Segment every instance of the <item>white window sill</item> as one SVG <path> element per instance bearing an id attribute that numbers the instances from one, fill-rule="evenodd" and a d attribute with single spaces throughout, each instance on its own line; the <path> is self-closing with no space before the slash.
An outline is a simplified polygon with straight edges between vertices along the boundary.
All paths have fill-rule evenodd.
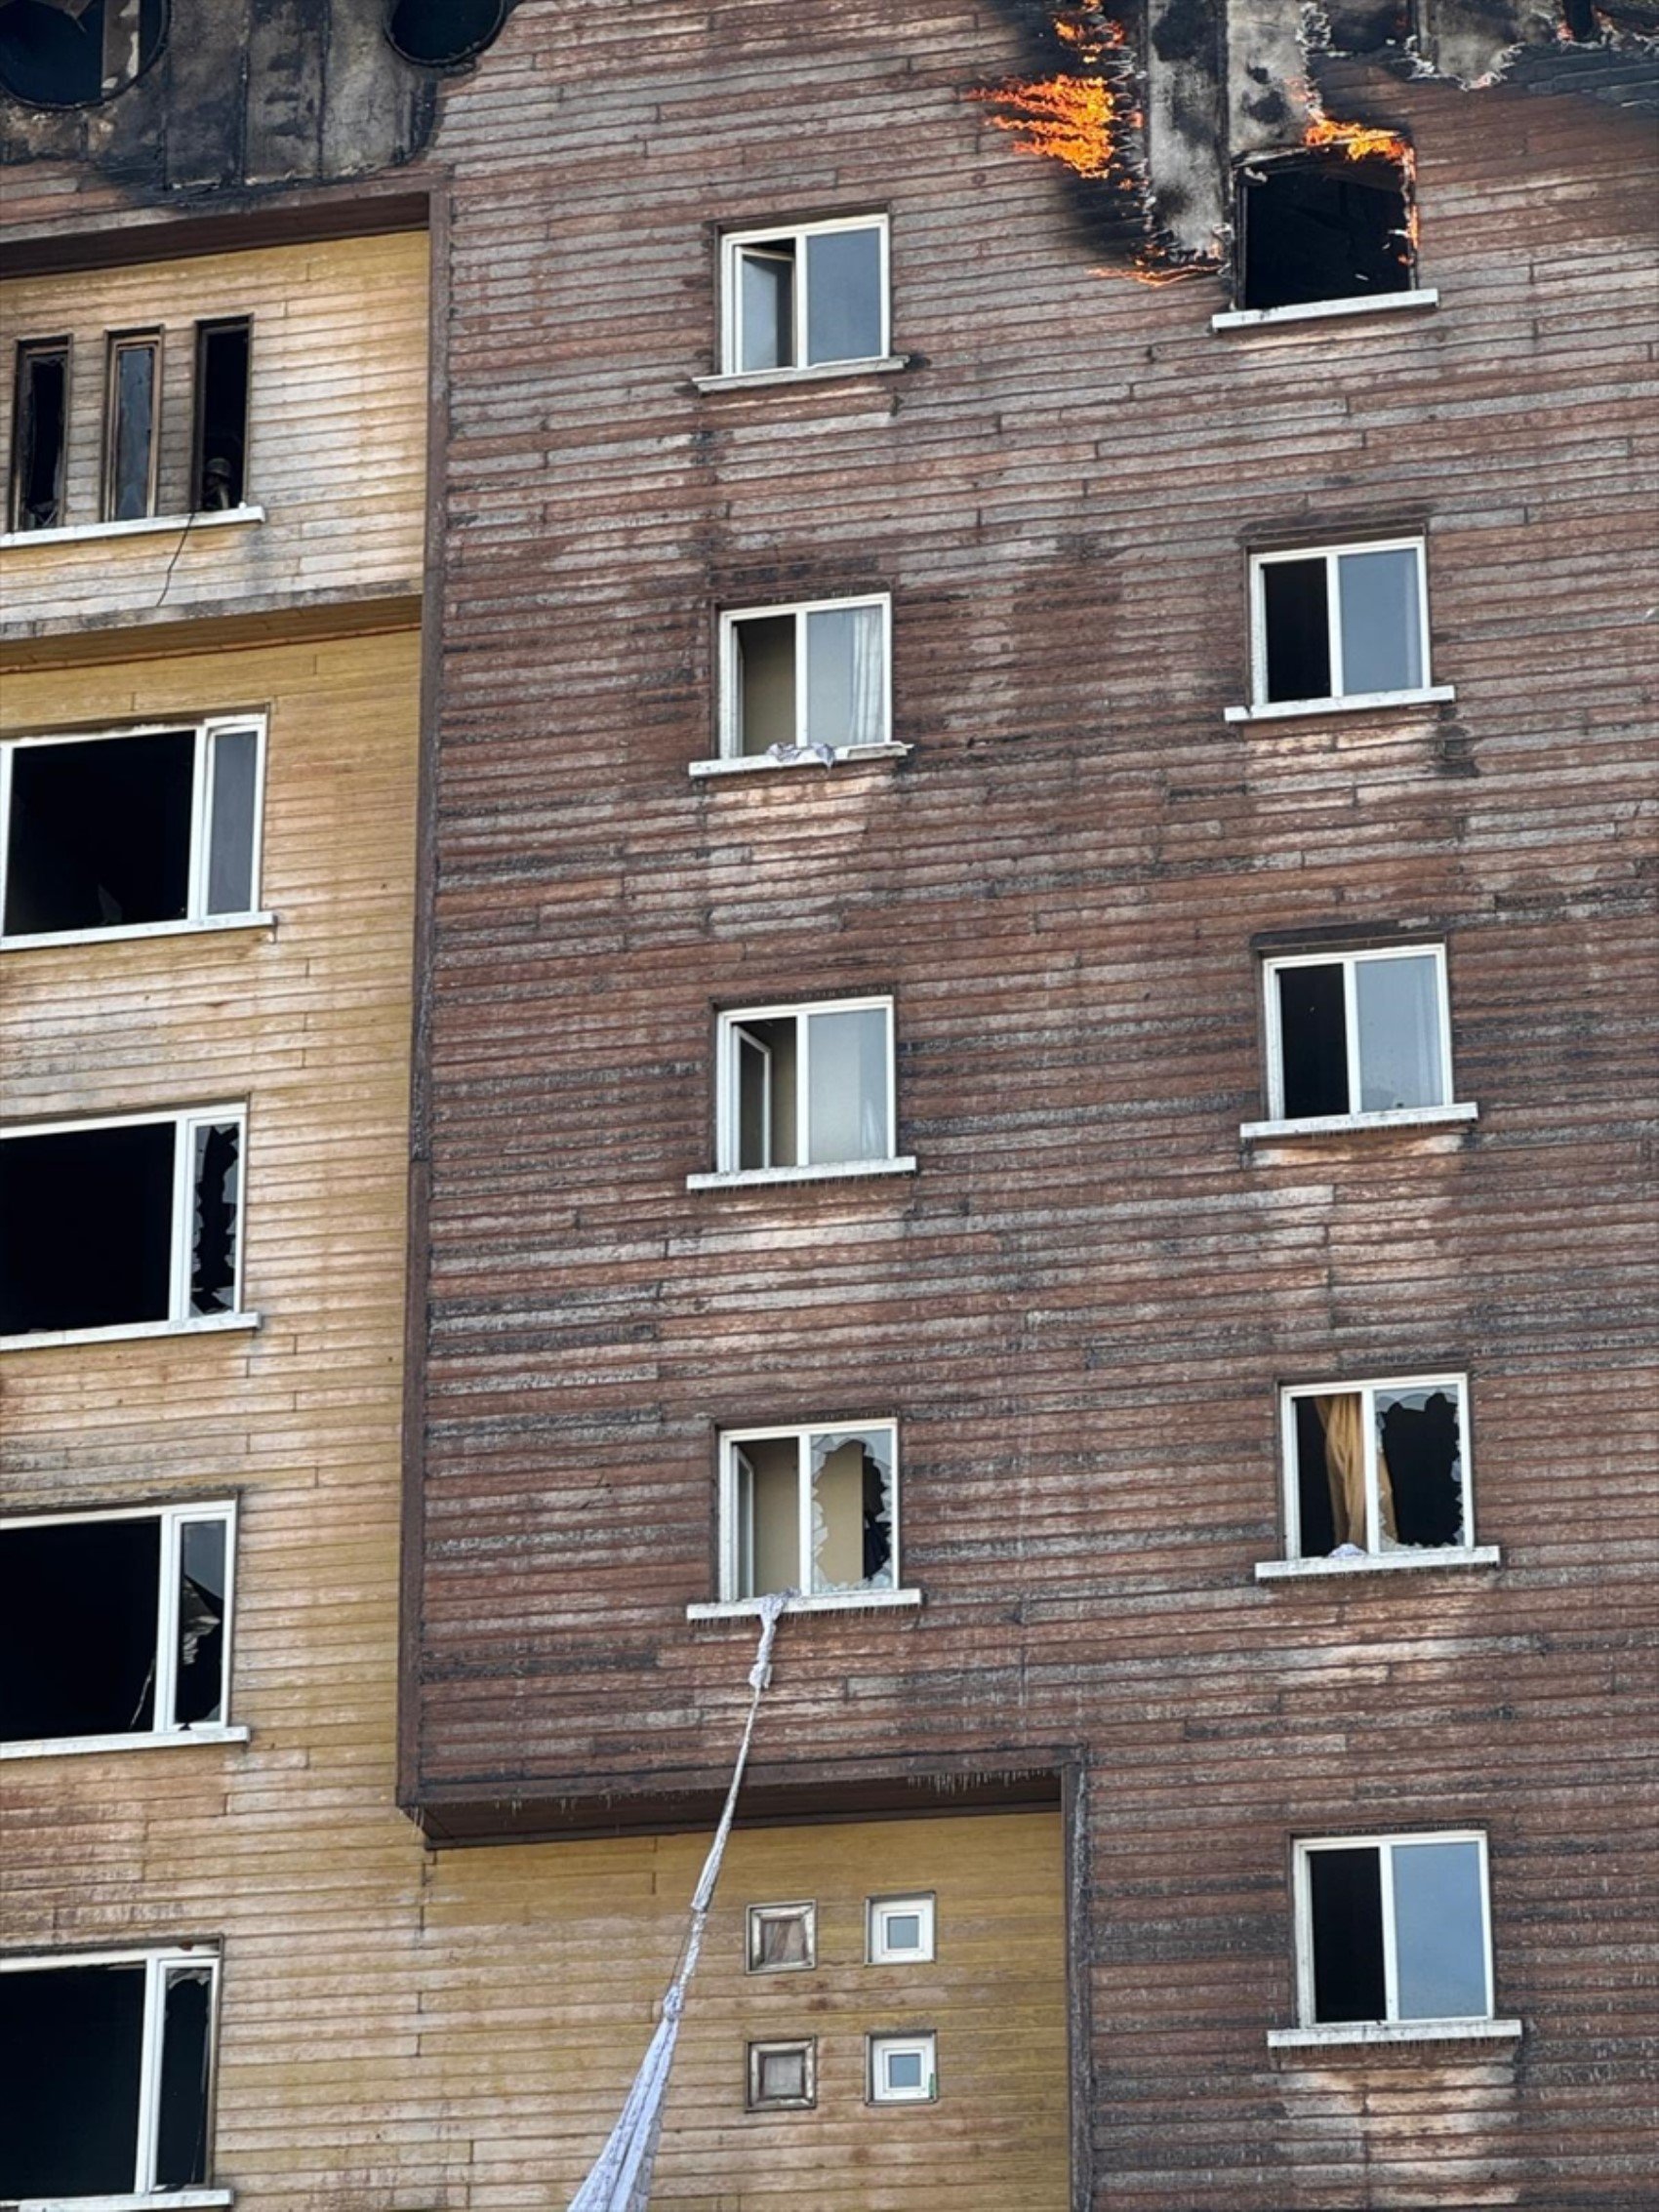
<path id="1" fill-rule="evenodd" d="M 238 1744 L 250 1741 L 251 1730 L 246 1724 L 204 1725 L 161 1732 L 21 1741 L 0 1744 L 0 1760 L 116 1751 L 131 1751 L 188 1746 Z"/>
<path id="2" fill-rule="evenodd" d="M 1454 686 L 1439 685 L 1404 691 L 1348 695 L 1319 700 L 1265 703 L 1246 706 L 1230 706 L 1224 709 L 1224 719 L 1231 724 L 1320 716 L 1345 712 L 1369 712 L 1453 701 L 1456 695 Z"/>
<path id="3" fill-rule="evenodd" d="M 255 1310 L 195 1317 L 186 1321 L 161 1321 L 20 1334 L 0 1338 L 0 1352 L 19 1351 L 96 1343 L 109 1343 L 232 1332 L 253 1332 L 261 1326 L 263 1316 Z"/>
<path id="4" fill-rule="evenodd" d="M 1356 1133 L 1377 1129 L 1427 1128 L 1472 1122 L 1478 1118 L 1478 1105 L 1472 1102 L 1433 1107 L 1408 1107 L 1377 1112 L 1322 1116 L 1300 1119 L 1274 1119 L 1242 1124 L 1239 1131 L 1240 1141 L 1248 1143 Z"/>
<path id="5" fill-rule="evenodd" d="M 910 355 L 890 355 L 770 370 L 693 378 L 693 386 L 701 393 L 782 387 L 903 371 L 910 366 Z"/>
<path id="6" fill-rule="evenodd" d="M 842 1612 L 915 1607 L 923 1603 L 920 1589 L 904 1588 L 896 1589 L 850 1590 L 789 1597 L 783 1609 L 786 1614 Z M 689 1622 L 736 1619 L 758 1615 L 763 1600 L 758 1597 L 741 1600 L 689 1604 L 684 1615 Z"/>
<path id="7" fill-rule="evenodd" d="M 266 517 L 263 505 L 245 505 L 233 508 L 169 516 L 148 516 L 117 521 L 105 521 L 31 531 L 15 531 L 0 535 L 0 549 L 97 542 L 113 539 L 263 523 Z M 173 2192 L 164 2200 L 173 2204 L 184 2201 Z M 123 2202 L 150 2201 L 146 2199 L 119 2199 Z"/>
<path id="8" fill-rule="evenodd" d="M 261 910 L 253 913 L 203 917 L 148 924 L 117 925 L 82 930 L 15 934 L 0 940 L 0 953 L 150 939 L 259 930 L 274 932 L 278 918 L 273 912 Z"/>
<path id="9" fill-rule="evenodd" d="M 1378 1553 L 1365 1553 L 1356 1557 L 1315 1557 L 1260 1561 L 1255 1567 L 1256 1580 L 1267 1581 L 1408 1569 L 1473 1568 L 1497 1567 L 1501 1562 L 1499 1548 L 1491 1546 L 1402 1548 Z"/>
<path id="10" fill-rule="evenodd" d="M 883 1159 L 821 1165 L 792 1166 L 687 1175 L 687 1190 L 733 1188 L 819 1181 L 913 1174 L 917 1168 L 914 1156 L 904 1155 Z"/>
<path id="11" fill-rule="evenodd" d="M 886 742 L 834 748 L 833 760 L 828 763 L 805 747 L 788 757 L 774 758 L 767 755 L 704 759 L 689 764 L 689 775 L 700 780 L 741 774 L 807 769 L 825 771 L 835 765 L 893 760 L 905 757 L 913 749 L 909 744 Z"/>
<path id="12" fill-rule="evenodd" d="M 1267 2038 L 1269 2049 L 1314 2049 L 1329 2047 L 1466 2041 L 1512 2041 L 1519 2039 L 1524 2030 L 1519 2019 L 1450 2019 L 1390 2023 L 1330 2024 L 1308 2028 L 1270 2030 Z"/>
<path id="13" fill-rule="evenodd" d="M 1283 324 L 1365 317 L 1377 314 L 1421 311 L 1438 306 L 1438 291 L 1430 288 L 1380 295 L 1302 303 L 1262 310 L 1238 309 L 1217 312 L 1210 319 L 1210 330 L 1218 333 L 1275 327 Z"/>
<path id="14" fill-rule="evenodd" d="M 193 2208 L 233 2206 L 235 2194 L 229 2189 L 186 2188 L 138 2193 L 58 2195 L 0 2200 L 0 2212 L 150 2212 L 150 2208 L 172 2208 L 172 2212 L 193 2212 Z"/>

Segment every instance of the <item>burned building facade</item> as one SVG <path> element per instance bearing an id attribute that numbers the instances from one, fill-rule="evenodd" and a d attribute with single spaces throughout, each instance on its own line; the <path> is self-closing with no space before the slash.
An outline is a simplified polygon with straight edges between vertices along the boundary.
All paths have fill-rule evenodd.
<path id="1" fill-rule="evenodd" d="M 664 7 L 14 0 L 0 9 L 6 234 L 0 741 L 0 1560 L 10 1604 L 0 2013 L 16 2114 L 0 2125 L 0 2200 L 395 2211 L 569 2201 L 650 2037 L 742 1725 L 761 1601 L 789 1590 L 734 1836 L 685 2020 L 651 2202 L 853 2212 L 1638 2207 L 1648 2200 L 1653 1696 L 1652 1278 L 1654 9 L 1495 5 L 877 5 Z"/>

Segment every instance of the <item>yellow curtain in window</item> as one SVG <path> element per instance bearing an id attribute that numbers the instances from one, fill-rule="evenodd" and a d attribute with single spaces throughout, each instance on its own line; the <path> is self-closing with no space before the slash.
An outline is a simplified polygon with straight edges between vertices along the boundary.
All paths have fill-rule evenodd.
<path id="1" fill-rule="evenodd" d="M 1367 1548 L 1364 1475 L 1363 1399 L 1358 1392 L 1320 1396 L 1316 1401 L 1322 1430 L 1336 1542 Z M 1377 1452 L 1380 1532 L 1385 1546 L 1396 1542 L 1395 1511 L 1390 1470 L 1379 1441 Z"/>

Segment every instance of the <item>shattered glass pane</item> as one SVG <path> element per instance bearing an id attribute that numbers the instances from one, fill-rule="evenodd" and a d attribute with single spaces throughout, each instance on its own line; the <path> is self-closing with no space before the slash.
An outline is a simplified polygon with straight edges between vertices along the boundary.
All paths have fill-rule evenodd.
<path id="1" fill-rule="evenodd" d="M 1441 1055 L 1438 964 L 1434 954 L 1427 954 L 1361 960 L 1355 964 L 1360 1085 L 1359 1111 L 1367 1112 L 1447 1104 Z"/>
<path id="2" fill-rule="evenodd" d="M 739 252 L 739 373 L 749 373 L 793 366 L 793 314 L 794 250 L 791 242 L 785 241 L 761 248 L 748 248 Z"/>
<path id="3" fill-rule="evenodd" d="M 175 1719 L 180 1726 L 220 1722 L 223 1716 L 223 1665 L 227 1527 L 223 1519 L 183 1522 L 181 1531 L 181 1570 L 178 1622 L 179 1643 Z"/>
<path id="4" fill-rule="evenodd" d="M 191 1280 L 191 1310 L 198 1314 L 234 1310 L 238 1217 L 240 1128 L 232 1123 L 199 1127 L 194 1132 L 193 1185 L 195 1200 Z"/>
<path id="5" fill-rule="evenodd" d="M 1463 1466 L 1460 1430 L 1460 1390 L 1436 1388 L 1433 1389 L 1379 1390 L 1375 1396 L 1377 1448 L 1392 1489 L 1396 1543 L 1415 1547 L 1450 1547 L 1468 1542 L 1463 1523 Z"/>
<path id="6" fill-rule="evenodd" d="M 877 1429 L 864 1432 L 816 1434 L 811 1438 L 811 1589 L 814 1594 L 841 1590 L 888 1589 L 894 1587 L 893 1529 L 893 1462 L 891 1430 Z"/>
<path id="7" fill-rule="evenodd" d="M 1344 694 L 1350 696 L 1420 689 L 1424 681 L 1417 548 L 1403 548 L 1340 555 L 1337 563 Z"/>
<path id="8" fill-rule="evenodd" d="M 1395 1844 L 1392 1853 L 1397 2012 L 1402 2020 L 1482 2018 L 1488 2013 L 1483 1895 L 1478 1845 L 1474 1840 Z"/>
<path id="9" fill-rule="evenodd" d="M 807 237 L 807 362 L 811 364 L 876 358 L 882 350 L 881 240 L 877 226 L 870 226 L 814 234 Z"/>
<path id="10" fill-rule="evenodd" d="M 155 2181 L 160 2188 L 187 2187 L 207 2181 L 212 1975 L 208 1967 L 169 1970 L 165 1984 Z"/>

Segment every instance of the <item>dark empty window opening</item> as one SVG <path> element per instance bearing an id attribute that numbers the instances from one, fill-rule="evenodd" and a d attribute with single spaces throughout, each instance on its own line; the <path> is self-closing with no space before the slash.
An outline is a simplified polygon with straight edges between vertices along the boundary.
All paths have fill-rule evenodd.
<path id="1" fill-rule="evenodd" d="M 1597 43 L 1600 36 L 1599 13 L 1591 0 L 1565 0 L 1561 10 L 1562 24 L 1567 40 L 1578 44 Z"/>
<path id="2" fill-rule="evenodd" d="M 63 524 L 69 358 L 68 340 L 22 342 L 17 352 L 11 467 L 10 529 L 20 532 L 58 528 Z"/>
<path id="3" fill-rule="evenodd" d="M 0 1339 L 53 1332 L 195 1324 L 235 1310 L 239 1268 L 241 1117 L 236 1109 L 216 1109 L 194 1115 L 27 1132 L 0 1141 Z"/>
<path id="4" fill-rule="evenodd" d="M 198 511 L 225 511 L 242 506 L 247 495 L 247 459 L 252 323 L 247 318 L 197 324 L 195 438 L 192 476 L 192 508 Z"/>
<path id="5" fill-rule="evenodd" d="M 499 34 L 508 11 L 508 0 L 388 0 L 385 22 L 387 42 L 405 59 L 421 66 L 447 67 L 462 65 L 485 50 Z"/>
<path id="6" fill-rule="evenodd" d="M 1468 1469 L 1463 1440 L 1463 1385 L 1458 1378 L 1361 1385 L 1346 1390 L 1296 1390 L 1288 1399 L 1287 1440 L 1292 1457 L 1292 1555 L 1304 1558 L 1467 1547 L 1473 1542 L 1467 1512 Z"/>
<path id="7" fill-rule="evenodd" d="M 55 1964 L 37 1960 L 7 1961 L 0 1969 L 0 2063 L 8 2086 L 0 2125 L 0 2198 L 125 2196 L 204 2184 L 209 2178 L 211 2054 L 217 1961 L 203 1953 L 176 1951 Z M 156 2046 L 157 2064 L 143 2065 L 146 2042 Z"/>
<path id="8" fill-rule="evenodd" d="M 168 0 L 9 0 L 0 7 L 0 85 L 23 104 L 51 108 L 97 105 L 126 90 L 157 59 L 165 42 L 169 17 Z"/>
<path id="9" fill-rule="evenodd" d="M 1368 1840 L 1347 1838 L 1299 1846 L 1298 1859 L 1305 1912 L 1300 2009 L 1304 2026 L 1483 2019 L 1492 2016 L 1483 1840 L 1477 1834 L 1448 1833 Z"/>
<path id="10" fill-rule="evenodd" d="M 1238 307 L 1257 310 L 1376 297 L 1412 290 L 1414 275 L 1408 181 L 1400 162 L 1380 154 L 1354 160 L 1345 154 L 1318 153 L 1248 160 L 1237 173 Z"/>
<path id="11" fill-rule="evenodd" d="M 160 353 L 160 339 L 153 334 L 111 338 L 108 354 L 104 460 L 103 517 L 107 520 L 131 520 L 152 514 L 155 506 Z"/>

